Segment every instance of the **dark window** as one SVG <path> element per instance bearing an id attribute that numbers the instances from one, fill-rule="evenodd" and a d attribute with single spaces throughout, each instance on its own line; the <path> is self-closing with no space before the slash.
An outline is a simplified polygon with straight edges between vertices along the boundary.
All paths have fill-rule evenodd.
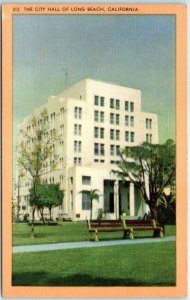
<path id="1" fill-rule="evenodd" d="M 114 99 L 112 97 L 110 100 L 110 108 L 114 108 Z"/>
<path id="2" fill-rule="evenodd" d="M 125 101 L 125 111 L 129 111 L 129 101 Z"/>
<path id="3" fill-rule="evenodd" d="M 104 97 L 100 97 L 100 106 L 102 106 L 103 108 L 104 104 Z"/>
<path id="4" fill-rule="evenodd" d="M 114 213 L 114 194 L 112 191 L 109 196 L 109 211 L 110 213 Z"/>
<path id="5" fill-rule="evenodd" d="M 130 111 L 133 112 L 134 112 L 134 103 L 132 102 L 130 102 Z"/>
<path id="6" fill-rule="evenodd" d="M 116 99 L 116 109 L 120 109 L 120 100 L 118 99 Z"/>
<path id="7" fill-rule="evenodd" d="M 94 105 L 98 106 L 99 104 L 99 97 L 98 96 L 94 96 Z"/>
<path id="8" fill-rule="evenodd" d="M 91 183 L 91 176 L 82 176 L 82 184 L 86 185 L 90 185 Z"/>
<path id="9" fill-rule="evenodd" d="M 89 195 L 88 195 L 84 193 L 82 193 L 82 210 L 90 210 L 90 199 Z"/>

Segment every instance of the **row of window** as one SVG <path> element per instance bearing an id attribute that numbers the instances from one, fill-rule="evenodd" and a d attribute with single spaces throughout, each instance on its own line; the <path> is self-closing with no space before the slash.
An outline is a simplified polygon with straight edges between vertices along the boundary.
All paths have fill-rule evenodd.
<path id="1" fill-rule="evenodd" d="M 95 95 L 94 98 L 94 105 L 96 106 L 100 106 L 104 107 L 105 103 L 105 97 L 101 96 L 99 96 Z M 120 108 L 120 100 L 118 99 L 110 98 L 110 107 L 111 109 L 115 109 L 119 110 Z M 134 102 L 129 101 L 125 101 L 125 111 L 135 112 L 134 111 Z"/>
<path id="2" fill-rule="evenodd" d="M 118 114 L 110 113 L 110 124 L 112 124 L 119 125 L 120 123 L 120 115 Z M 94 121 L 97 122 L 104 122 L 104 112 L 98 111 L 94 111 Z M 125 115 L 125 126 L 127 126 L 134 127 L 135 123 L 134 125 L 134 116 Z"/>

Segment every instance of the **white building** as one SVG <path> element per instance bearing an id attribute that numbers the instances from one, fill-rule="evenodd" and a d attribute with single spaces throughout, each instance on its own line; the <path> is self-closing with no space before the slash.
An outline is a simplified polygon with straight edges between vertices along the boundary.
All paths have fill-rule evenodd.
<path id="1" fill-rule="evenodd" d="M 73 220 L 83 220 L 90 217 L 89 202 L 85 195 L 80 193 L 81 190 L 99 189 L 100 193 L 100 197 L 99 202 L 93 202 L 93 218 L 97 218 L 98 209 L 102 208 L 107 214 L 107 218 L 118 218 L 121 212 L 125 211 L 128 217 L 134 217 L 143 216 L 147 211 L 147 207 L 142 200 L 139 193 L 130 182 L 123 183 L 116 178 L 111 171 L 115 168 L 117 168 L 116 164 L 119 159 L 118 151 L 128 146 L 138 145 L 145 141 L 152 143 L 158 143 L 158 122 L 156 114 L 141 111 L 141 91 L 136 89 L 89 79 L 85 79 L 78 82 L 58 95 L 50 97 L 46 104 L 36 109 L 35 114 L 39 113 L 42 109 L 46 108 L 49 116 L 49 129 L 54 130 L 61 135 L 61 139 L 57 145 L 56 151 L 59 156 L 59 164 L 58 169 L 46 175 L 47 182 L 60 182 L 61 188 L 65 191 L 65 195 L 62 207 L 54 209 L 54 219 L 60 214 L 64 215 Z M 20 213 L 23 214 L 30 210 L 27 201 L 28 188 L 29 184 L 25 178 L 22 178 L 22 184 L 19 189 L 20 201 Z M 29 117 L 18 126 L 18 130 L 30 130 Z"/>

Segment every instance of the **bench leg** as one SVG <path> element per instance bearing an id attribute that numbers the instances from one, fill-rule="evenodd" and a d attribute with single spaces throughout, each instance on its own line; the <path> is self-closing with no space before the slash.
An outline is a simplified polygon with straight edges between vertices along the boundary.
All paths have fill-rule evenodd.
<path id="1" fill-rule="evenodd" d="M 129 235 L 129 239 L 134 239 L 133 233 L 133 229 L 131 227 Z"/>
<path id="2" fill-rule="evenodd" d="M 123 235 L 123 239 L 126 239 L 128 237 L 130 239 L 134 239 L 133 234 L 133 230 L 131 229 L 127 229 L 129 230 L 125 230 Z"/>
<path id="3" fill-rule="evenodd" d="M 164 237 L 164 233 L 162 228 L 161 227 L 160 234 L 160 238 L 163 238 Z"/>
<path id="4" fill-rule="evenodd" d="M 153 235 L 153 237 L 158 237 L 163 238 L 164 236 L 162 227 L 160 230 L 154 230 Z"/>
<path id="5" fill-rule="evenodd" d="M 99 240 L 96 232 L 92 232 L 91 234 L 90 232 L 90 240 L 92 240 L 96 242 L 100 241 Z"/>

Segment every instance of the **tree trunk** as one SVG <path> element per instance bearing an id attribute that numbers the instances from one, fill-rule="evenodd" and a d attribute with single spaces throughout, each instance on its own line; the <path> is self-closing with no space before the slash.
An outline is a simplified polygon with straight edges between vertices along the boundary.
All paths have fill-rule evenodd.
<path id="1" fill-rule="evenodd" d="M 35 214 L 36 206 L 33 206 L 32 209 L 32 218 L 31 233 L 31 238 L 35 238 L 35 234 L 34 223 Z"/>
<path id="2" fill-rule="evenodd" d="M 42 220 L 42 221 L 45 226 L 44 214 L 43 216 L 44 208 L 39 208 Z"/>
<path id="3" fill-rule="evenodd" d="M 50 222 L 52 218 L 51 215 L 52 207 L 49 207 L 50 220 Z"/>
<path id="4" fill-rule="evenodd" d="M 151 219 L 153 219 L 156 223 L 157 224 L 158 224 L 157 213 L 157 209 L 156 204 L 152 203 L 150 203 L 149 206 L 151 215 Z"/>
<path id="5" fill-rule="evenodd" d="M 93 200 L 91 198 L 90 202 L 91 200 L 90 205 L 90 220 L 92 220 L 92 211 L 93 207 L 92 202 Z"/>

